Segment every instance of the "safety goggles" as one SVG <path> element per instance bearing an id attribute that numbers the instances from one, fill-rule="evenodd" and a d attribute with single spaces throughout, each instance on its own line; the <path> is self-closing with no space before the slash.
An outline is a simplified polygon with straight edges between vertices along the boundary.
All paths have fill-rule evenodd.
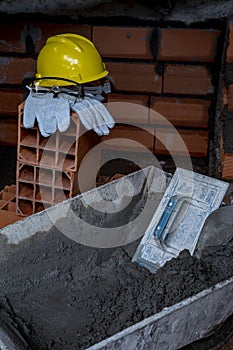
<path id="1" fill-rule="evenodd" d="M 35 79 L 31 85 L 26 87 L 31 91 L 36 94 L 42 95 L 46 93 L 53 93 L 54 97 L 56 97 L 60 94 L 64 94 L 78 98 L 84 97 L 85 95 L 101 100 L 106 99 L 101 94 L 107 94 L 111 93 L 111 85 L 109 80 L 105 79 L 102 81 L 101 79 L 97 85 L 92 85 L 92 83 L 88 84 L 78 84 L 74 81 L 66 79 L 61 78 L 49 77 L 43 77 L 45 78 Z M 38 85 L 38 82 L 42 80 L 53 80 L 61 80 L 75 84 L 76 85 L 65 86 L 61 86 L 55 85 L 51 87 L 47 87 Z"/>

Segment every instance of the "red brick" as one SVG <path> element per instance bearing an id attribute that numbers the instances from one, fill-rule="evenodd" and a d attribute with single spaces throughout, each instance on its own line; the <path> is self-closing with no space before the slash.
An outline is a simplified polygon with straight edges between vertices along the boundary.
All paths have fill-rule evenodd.
<path id="1" fill-rule="evenodd" d="M 22 92 L 21 92 L 17 90 L 0 90 L 0 115 L 7 116 L 13 116 L 13 115 L 17 116 L 18 112 L 18 105 L 22 102 L 23 98 Z"/>
<path id="2" fill-rule="evenodd" d="M 156 128 L 156 132 L 155 135 L 156 139 L 155 146 L 155 153 L 160 154 L 167 154 L 179 156 L 187 156 L 187 152 L 182 142 L 182 139 L 185 144 L 190 156 L 195 157 L 200 157 L 207 156 L 208 142 L 208 131 L 184 130 L 177 130 L 174 128 L 162 128 L 158 127 L 160 128 Z"/>
<path id="3" fill-rule="evenodd" d="M 121 27 L 115 27 L 93 26 L 93 41 L 96 46 L 103 57 L 122 58 L 137 58 L 152 59 L 153 57 L 152 53 L 150 49 L 150 44 L 151 28 L 143 28 Z"/>
<path id="4" fill-rule="evenodd" d="M 152 151 L 154 150 L 154 128 L 139 128 L 132 126 L 127 126 L 117 125 L 111 130 L 110 135 L 101 137 L 102 146 L 106 148 L 112 148 L 124 151 L 142 151 L 145 149 L 139 146 L 141 145 L 146 147 Z M 132 144 L 131 140 L 137 142 Z"/>
<path id="5" fill-rule="evenodd" d="M 229 27 L 228 39 L 228 43 L 226 55 L 226 62 L 229 63 L 233 62 L 233 24 L 230 24 Z"/>
<path id="6" fill-rule="evenodd" d="M 223 158 L 222 171 L 222 179 L 226 179 L 231 180 L 233 179 L 233 154 L 227 154 L 225 153 Z"/>
<path id="7" fill-rule="evenodd" d="M 125 123 L 148 124 L 149 112 L 147 105 L 149 97 L 144 95 L 135 95 L 113 94 L 109 94 L 108 101 L 105 105 L 114 119 L 118 123 Z"/>
<path id="8" fill-rule="evenodd" d="M 176 126 L 197 127 L 203 128 L 207 128 L 208 126 L 209 115 L 208 110 L 210 106 L 210 101 L 206 100 L 185 98 L 180 98 L 152 97 L 151 104 L 152 110 L 150 114 L 150 123 L 159 124 L 163 124 L 164 120 L 158 114 L 153 112 L 153 111 L 157 112 L 167 119 L 171 123 Z"/>
<path id="9" fill-rule="evenodd" d="M 14 223 L 15 222 L 23 218 L 22 216 L 18 215 L 15 213 L 11 211 L 4 210 L 0 210 L 0 228 L 2 228 Z"/>
<path id="10" fill-rule="evenodd" d="M 211 80 L 211 76 L 209 70 L 205 66 L 183 65 L 166 65 L 165 69 L 164 82 L 164 93 L 185 94 L 204 95 L 209 94 L 214 92 Z"/>
<path id="11" fill-rule="evenodd" d="M 3 191 L 2 195 L 2 199 L 9 202 L 10 201 L 14 199 L 16 195 L 14 194 L 16 193 L 12 193 L 7 191 Z"/>
<path id="12" fill-rule="evenodd" d="M 233 85 L 230 85 L 228 91 L 228 111 L 231 112 L 233 111 Z"/>
<path id="13" fill-rule="evenodd" d="M 20 58 L 4 57 L 0 57 L 0 84 L 21 84 L 25 78 L 29 78 L 34 76 L 35 72 L 35 60 L 30 58 Z"/>
<path id="14" fill-rule="evenodd" d="M 36 23 L 30 26 L 30 32 L 34 40 L 35 44 L 35 48 L 38 53 L 42 47 L 45 43 L 48 37 L 59 34 L 68 33 L 72 33 L 81 35 L 91 39 L 91 26 L 86 24 L 58 23 Z"/>
<path id="15" fill-rule="evenodd" d="M 1 38 L 0 43 L 0 51 L 5 52 L 21 52 L 19 53 L 25 52 L 25 38 L 27 34 L 26 33 L 26 24 L 24 23 L 18 22 L 14 23 L 10 22 L 2 22 L 0 25 Z"/>
<path id="16" fill-rule="evenodd" d="M 221 32 L 216 30 L 210 29 L 178 29 L 171 28 L 167 29 L 159 29 L 159 38 L 158 53 L 157 60 L 180 61 L 191 61 L 210 62 L 214 62 L 217 48 L 217 41 L 219 36 Z"/>
<path id="17" fill-rule="evenodd" d="M 17 143 L 17 121 L 15 120 L 0 120 L 0 144 L 12 146 L 15 146 Z"/>
<path id="18" fill-rule="evenodd" d="M 121 173 L 117 173 L 115 174 L 111 177 L 108 179 L 106 183 L 109 183 L 116 180 L 121 178 L 125 176 L 126 175 Z"/>
<path id="19" fill-rule="evenodd" d="M 9 210 L 13 207 L 10 205 L 9 207 L 9 203 L 15 200 L 16 194 L 16 185 L 13 185 L 9 186 L 5 186 L 3 190 L 0 193 L 0 200 L 1 204 L 0 205 L 0 209 L 3 209 L 11 211 L 13 210 Z M 16 203 L 12 203 L 10 204 L 14 204 Z M 15 211 L 14 209 L 13 211 Z"/>
<path id="20" fill-rule="evenodd" d="M 126 91 L 147 92 L 161 93 L 162 89 L 162 77 L 158 75 L 155 71 L 157 65 L 146 63 L 141 63 L 111 62 L 107 62 L 107 69 L 109 70 L 109 74 L 113 82 L 114 86 L 116 90 Z"/>

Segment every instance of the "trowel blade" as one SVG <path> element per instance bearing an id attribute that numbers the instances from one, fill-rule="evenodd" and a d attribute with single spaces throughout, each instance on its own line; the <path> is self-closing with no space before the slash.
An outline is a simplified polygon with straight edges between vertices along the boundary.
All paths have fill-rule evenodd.
<path id="1" fill-rule="evenodd" d="M 200 235 L 199 240 L 194 253 L 197 257 L 201 257 L 204 250 L 209 247 L 213 247 L 221 245 L 225 245 L 233 241 L 233 206 L 225 206 L 218 209 L 211 213 L 207 218 L 203 227 Z"/>

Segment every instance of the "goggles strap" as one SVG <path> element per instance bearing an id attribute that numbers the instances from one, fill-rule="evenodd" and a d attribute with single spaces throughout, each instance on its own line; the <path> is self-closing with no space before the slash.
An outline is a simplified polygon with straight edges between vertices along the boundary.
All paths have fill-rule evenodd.
<path id="1" fill-rule="evenodd" d="M 32 86 L 26 86 L 28 89 L 37 94 L 53 93 L 55 99 L 60 94 L 65 94 L 78 98 L 82 98 L 86 95 L 90 97 L 93 96 L 92 98 L 96 98 L 100 99 L 102 93 L 106 94 L 111 93 L 111 87 L 110 82 L 106 81 L 103 85 L 93 86 L 83 86 L 82 84 L 78 84 L 77 82 L 67 79 L 55 77 L 42 77 L 44 78 L 39 78 L 34 80 Z M 60 80 L 72 83 L 74 86 L 69 87 L 63 86 L 59 86 L 55 85 L 51 87 L 40 86 L 36 85 L 36 82 L 43 80 Z M 104 100 L 104 97 L 101 98 Z"/>

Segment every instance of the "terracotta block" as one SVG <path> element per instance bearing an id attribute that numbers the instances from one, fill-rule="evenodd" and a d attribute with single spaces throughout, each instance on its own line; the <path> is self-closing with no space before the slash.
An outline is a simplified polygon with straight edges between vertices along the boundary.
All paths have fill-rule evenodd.
<path id="1" fill-rule="evenodd" d="M 233 179 L 233 154 L 229 154 L 225 153 L 223 158 L 222 171 L 222 179 L 226 179 L 231 180 Z"/>
<path id="2" fill-rule="evenodd" d="M 137 58 L 152 59 L 153 57 L 152 53 L 150 49 L 150 38 L 152 29 L 148 28 L 117 27 L 95 26 L 93 28 L 93 41 L 100 53 L 103 57 L 122 58 Z"/>
<path id="3" fill-rule="evenodd" d="M 36 67 L 36 62 L 34 59 L 28 58 L 22 58 L 4 57 L 0 57 L 0 84 L 22 84 L 23 80 L 26 78 L 31 78 L 34 76 Z"/>
<path id="4" fill-rule="evenodd" d="M 0 210 L 0 228 L 2 228 L 14 223 L 15 222 L 21 220 L 23 217 L 11 211 L 4 210 Z"/>
<path id="5" fill-rule="evenodd" d="M 31 215 L 36 212 L 38 212 L 41 210 L 33 210 L 33 206 L 31 201 L 29 200 L 18 199 L 17 202 L 17 215 L 20 215 L 24 217 L 27 216 Z M 44 209 L 44 207 L 42 203 L 39 204 L 41 204 L 38 208 L 42 210 Z"/>
<path id="6" fill-rule="evenodd" d="M 15 194 L 11 193 L 7 191 L 3 191 L 3 193 L 1 195 L 2 200 L 8 201 L 8 202 L 14 199 L 15 198 Z"/>
<path id="7" fill-rule="evenodd" d="M 185 98 L 180 98 L 152 97 L 151 102 L 150 123 L 157 125 L 164 125 L 164 120 L 156 112 L 157 112 L 167 119 L 170 123 L 176 126 L 194 127 L 201 128 L 208 128 L 208 123 L 209 117 L 208 110 L 210 106 L 210 101 L 206 100 Z"/>
<path id="8" fill-rule="evenodd" d="M 27 34 L 26 25 L 25 23 L 17 22 L 11 23 L 13 22 L 2 22 L 0 25 L 1 38 L 0 43 L 0 51 L 5 52 L 21 52 L 19 53 L 25 52 L 25 39 Z"/>
<path id="9" fill-rule="evenodd" d="M 2 191 L 0 191 L 0 209 L 2 209 L 15 212 L 14 208 L 15 203 L 12 202 L 15 200 L 16 194 L 16 185 L 12 185 L 10 186 L 6 185 Z"/>
<path id="10" fill-rule="evenodd" d="M 187 156 L 186 148 L 191 157 L 200 157 L 207 156 L 208 142 L 208 131 L 190 130 L 177 130 L 174 128 L 164 128 L 156 128 L 155 136 L 156 138 L 155 147 L 155 153 L 160 154 L 167 154 L 179 156 Z"/>
<path id="11" fill-rule="evenodd" d="M 230 85 L 228 91 L 228 112 L 232 112 L 233 110 L 233 85 Z"/>
<path id="12" fill-rule="evenodd" d="M 15 195 L 16 195 L 16 185 L 7 185 L 5 186 L 3 191 L 5 191 L 12 194 L 14 199 Z"/>
<path id="13" fill-rule="evenodd" d="M 12 202 L 9 202 L 7 206 L 7 210 L 12 212 L 16 213 L 16 203 Z"/>
<path id="14" fill-rule="evenodd" d="M 81 35 L 91 39 L 91 26 L 86 24 L 63 23 L 35 23 L 30 25 L 30 32 L 32 37 L 35 44 L 35 49 L 38 53 L 42 47 L 45 43 L 48 37 L 59 34 L 66 33 L 73 33 Z"/>
<path id="15" fill-rule="evenodd" d="M 167 29 L 159 29 L 158 35 L 159 35 L 158 53 L 157 58 L 158 60 L 179 61 L 189 61 L 210 62 L 214 62 L 217 48 L 217 41 L 219 36 L 221 32 L 216 30 L 210 29 L 180 29 L 171 28 Z"/>
<path id="16" fill-rule="evenodd" d="M 40 133 L 38 126 L 35 124 L 34 128 L 25 129 L 22 124 L 24 102 L 17 107 L 19 112 L 18 117 L 18 160 L 24 163 L 34 165 L 39 165 L 42 167 L 62 169 L 73 172 L 77 170 L 80 152 L 78 153 L 79 144 L 81 138 L 79 138 L 81 127 L 80 129 L 80 124 L 77 114 L 72 114 L 69 128 L 63 133 L 56 132 L 52 137 L 48 138 L 43 137 Z M 85 141 L 89 145 L 90 142 Z"/>
<path id="17" fill-rule="evenodd" d="M 17 142 L 17 121 L 15 120 L 11 120 L 3 119 L 1 120 L 0 121 L 0 144 L 11 146 L 16 146 Z"/>
<path id="18" fill-rule="evenodd" d="M 83 176 L 78 173 L 80 165 L 87 152 L 91 166 L 100 165 L 100 153 L 93 156 L 93 152 L 88 153 L 100 142 L 100 138 L 92 131 L 86 131 L 80 122 L 77 114 L 72 113 L 69 129 L 62 133 L 58 131 L 50 137 L 46 138 L 41 135 L 37 125 L 29 129 L 23 127 L 22 122 L 24 103 L 23 101 L 18 107 L 18 157 L 16 177 L 17 188 L 16 195 L 16 212 L 24 217 L 40 211 L 44 209 L 44 203 L 49 206 L 62 201 L 79 193 L 89 190 L 95 186 L 95 179 L 89 170 L 90 166 Z"/>
<path id="19" fill-rule="evenodd" d="M 215 91 L 211 81 L 211 76 L 209 71 L 206 66 L 183 65 L 166 65 L 165 69 L 164 82 L 164 88 L 163 92 L 166 93 L 183 94 L 202 95 L 211 94 Z"/>
<path id="20" fill-rule="evenodd" d="M 127 91 L 147 92 L 162 93 L 162 77 L 155 72 L 156 66 L 155 64 L 143 63 L 137 63 L 115 62 L 107 62 L 107 68 L 109 71 L 110 78 L 112 79 L 114 86 L 116 90 Z"/>
<path id="21" fill-rule="evenodd" d="M 101 146 L 105 148 L 112 148 L 117 149 L 123 151 L 137 151 L 135 152 L 145 151 L 145 147 L 152 151 L 154 150 L 154 140 L 155 142 L 154 133 L 154 128 L 150 127 L 145 128 L 141 128 L 133 126 L 116 125 L 111 131 L 109 135 L 101 137 Z"/>
<path id="22" fill-rule="evenodd" d="M 125 176 L 125 175 L 121 173 L 117 173 L 115 174 L 111 177 L 108 179 L 106 183 L 110 183 L 111 182 L 121 178 Z"/>
<path id="23" fill-rule="evenodd" d="M 16 203 L 4 201 L 2 200 L 0 200 L 0 210 L 5 210 L 10 211 L 15 213 L 16 211 Z"/>
<path id="24" fill-rule="evenodd" d="M 233 62 L 233 24 L 230 24 L 229 27 L 228 40 L 228 44 L 226 54 L 226 62 L 229 63 Z"/>
<path id="25" fill-rule="evenodd" d="M 149 97 L 144 95 L 134 95 L 114 94 L 110 94 L 108 100 L 108 101 L 105 105 L 114 119 L 118 123 L 125 123 L 148 124 L 149 113 L 148 104 Z"/>
<path id="26" fill-rule="evenodd" d="M 0 199 L 0 209 L 4 208 L 7 204 L 8 203 L 4 200 Z"/>
<path id="27" fill-rule="evenodd" d="M 7 116 L 17 116 L 18 110 L 18 105 L 22 102 L 23 98 L 23 93 L 18 90 L 9 90 L 5 89 L 7 90 L 0 90 L 0 115 Z"/>

